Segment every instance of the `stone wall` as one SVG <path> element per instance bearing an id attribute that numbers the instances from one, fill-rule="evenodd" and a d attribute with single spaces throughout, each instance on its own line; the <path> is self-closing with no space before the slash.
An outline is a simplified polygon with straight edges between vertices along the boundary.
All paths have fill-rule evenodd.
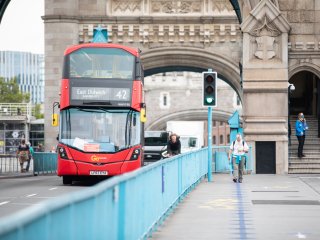
<path id="1" fill-rule="evenodd" d="M 148 129 L 152 127 L 152 130 L 161 130 L 160 127 L 164 127 L 163 123 L 162 125 L 153 124 L 158 120 L 167 117 L 167 121 L 174 120 L 198 120 L 207 121 L 207 107 L 202 107 L 202 81 L 200 73 L 182 72 L 176 72 L 172 73 L 168 73 L 164 76 L 161 74 L 155 75 L 145 78 L 145 101 L 147 104 L 147 122 L 144 127 Z M 237 107 L 237 96 L 234 90 L 227 84 L 220 80 L 217 81 L 217 92 L 218 96 L 217 107 L 213 107 L 213 120 L 226 121 L 236 109 L 241 112 L 241 105 Z M 203 111 L 203 115 L 201 116 L 190 114 L 194 109 Z M 225 117 L 223 118 L 219 115 L 215 115 L 219 112 L 225 112 Z M 175 117 L 175 119 L 170 119 L 170 116 Z M 181 113 L 179 117 L 177 113 Z"/>
<path id="2" fill-rule="evenodd" d="M 57 129 L 50 126 L 50 118 L 53 102 L 58 101 L 63 51 L 68 45 L 91 41 L 94 27 L 100 25 L 108 29 L 110 42 L 137 47 L 142 50 L 142 58 L 146 71 L 150 73 L 164 72 L 167 67 L 191 68 L 199 72 L 208 68 L 213 68 L 238 92 L 244 103 L 245 132 L 249 141 L 276 141 L 277 157 L 277 173 L 283 173 L 287 171 L 288 160 L 287 138 L 287 90 L 289 78 L 300 71 L 307 70 L 320 77 L 319 43 L 320 1 L 316 0 L 239 0 L 243 21 L 240 29 L 237 19 L 228 0 L 159 1 L 155 0 L 72 0 L 68 1 L 54 0 L 45 0 L 45 61 L 46 67 L 45 92 L 45 123 L 47 148 L 54 144 Z M 185 99 L 199 97 L 191 90 L 182 90 L 177 97 Z M 243 63 L 243 90 L 240 84 L 239 62 Z M 202 109 L 198 107 L 192 114 L 199 115 Z M 216 115 L 223 116 L 224 112 Z"/>

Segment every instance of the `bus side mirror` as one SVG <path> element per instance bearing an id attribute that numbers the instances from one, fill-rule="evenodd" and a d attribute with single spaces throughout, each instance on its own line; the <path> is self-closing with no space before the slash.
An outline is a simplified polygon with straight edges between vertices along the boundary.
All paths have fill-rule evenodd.
<path id="1" fill-rule="evenodd" d="M 143 123 L 145 123 L 147 119 L 146 118 L 146 108 L 141 108 L 140 117 L 140 121 Z"/>
<path id="2" fill-rule="evenodd" d="M 58 126 L 58 114 L 52 114 L 52 126 L 55 126 L 53 127 Z"/>

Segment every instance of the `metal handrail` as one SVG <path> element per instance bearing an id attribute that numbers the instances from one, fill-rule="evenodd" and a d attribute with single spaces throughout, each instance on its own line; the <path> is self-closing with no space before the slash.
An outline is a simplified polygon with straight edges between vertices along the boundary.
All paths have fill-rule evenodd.
<path id="1" fill-rule="evenodd" d="M 230 149 L 230 145 L 226 145 L 228 146 L 213 146 L 213 164 L 214 166 L 213 171 L 216 172 L 228 172 L 232 171 L 232 166 L 231 168 L 230 162 L 228 158 L 228 153 Z M 252 151 L 252 146 L 248 144 L 249 150 L 249 152 L 245 154 L 246 160 L 246 164 L 245 168 L 246 172 L 250 172 L 250 173 L 254 172 L 253 160 Z"/>
<path id="2" fill-rule="evenodd" d="M 20 171 L 20 165 L 16 155 L 8 154 L 4 155 L 0 155 L 0 174 L 9 173 L 16 173 Z"/>
<path id="3" fill-rule="evenodd" d="M 129 239 L 146 239 L 171 212 L 174 207 L 204 178 L 208 170 L 207 160 L 208 156 L 208 147 L 199 150 L 183 154 L 151 164 L 133 172 L 122 175 L 100 183 L 95 186 L 51 200 L 45 201 L 15 214 L 0 220 L 0 238 L 4 240 L 9 239 Z"/>

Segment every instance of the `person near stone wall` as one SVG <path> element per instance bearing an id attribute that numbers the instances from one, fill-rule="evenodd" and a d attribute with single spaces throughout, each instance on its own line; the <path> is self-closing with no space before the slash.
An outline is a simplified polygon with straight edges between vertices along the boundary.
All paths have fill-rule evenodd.
<path id="1" fill-rule="evenodd" d="M 301 158 L 306 156 L 303 153 L 303 148 L 305 140 L 306 132 L 307 129 L 308 131 L 308 126 L 305 118 L 303 113 L 299 113 L 298 116 L 298 118 L 295 125 L 296 131 L 296 135 L 298 139 L 299 144 L 298 147 L 298 157 Z"/>

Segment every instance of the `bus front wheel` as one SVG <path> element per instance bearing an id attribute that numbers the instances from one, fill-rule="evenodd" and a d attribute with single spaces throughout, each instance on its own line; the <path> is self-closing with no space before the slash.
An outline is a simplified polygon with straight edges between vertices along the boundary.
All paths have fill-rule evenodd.
<path id="1" fill-rule="evenodd" d="M 63 176 L 63 184 L 66 185 L 71 185 L 72 183 L 72 178 L 69 176 Z"/>

